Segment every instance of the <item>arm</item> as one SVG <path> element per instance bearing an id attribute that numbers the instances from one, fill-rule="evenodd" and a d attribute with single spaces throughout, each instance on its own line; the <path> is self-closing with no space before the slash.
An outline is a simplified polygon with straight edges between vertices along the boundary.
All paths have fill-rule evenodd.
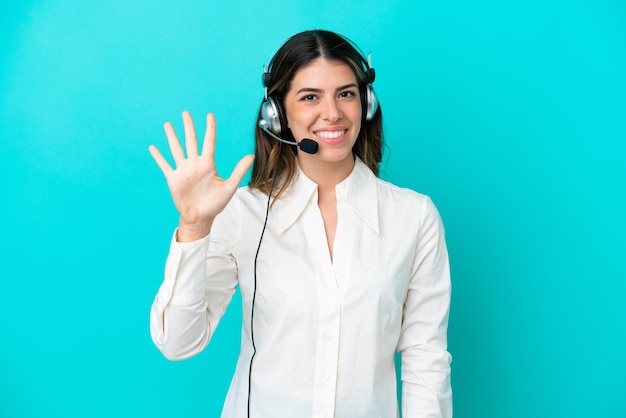
<path id="1" fill-rule="evenodd" d="M 150 327 L 153 340 L 166 357 L 172 359 L 187 358 L 201 351 L 207 344 L 236 287 L 236 264 L 223 245 L 212 243 L 208 235 L 215 219 L 226 207 L 234 195 L 238 186 L 253 160 L 253 156 L 249 155 L 240 160 L 229 179 L 224 180 L 217 173 L 214 160 L 216 127 L 213 115 L 208 113 L 204 142 L 200 153 L 191 114 L 183 111 L 186 156 L 170 122 L 165 123 L 164 128 L 176 169 L 172 168 L 155 146 L 149 146 L 150 153 L 165 176 L 174 204 L 180 215 L 179 227 L 172 243 L 166 265 L 164 281 L 152 306 Z M 207 277 L 208 270 L 211 277 Z"/>
<path id="2" fill-rule="evenodd" d="M 443 226 L 438 213 L 432 202 L 428 199 L 423 222 L 420 228 L 415 258 L 412 269 L 412 275 L 404 306 L 402 327 L 398 348 L 402 355 L 402 409 L 404 418 L 452 418 L 452 395 L 450 379 L 450 367 L 451 357 L 447 350 L 447 331 L 450 297 L 450 272 Z"/>
<path id="3" fill-rule="evenodd" d="M 237 270 L 234 260 L 223 251 L 217 250 L 221 245 L 212 241 L 209 236 L 196 241 L 188 243 L 179 243 L 173 238 L 166 263 L 164 280 L 152 305 L 150 316 L 150 329 L 152 340 L 165 357 L 171 360 L 179 360 L 191 357 L 199 353 L 206 347 L 234 293 L 237 283 Z M 210 248 L 211 255 L 207 256 Z"/>

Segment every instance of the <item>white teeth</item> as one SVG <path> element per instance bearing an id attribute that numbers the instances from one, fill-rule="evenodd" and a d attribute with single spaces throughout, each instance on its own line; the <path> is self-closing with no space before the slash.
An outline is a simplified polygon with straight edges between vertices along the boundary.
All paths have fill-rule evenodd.
<path id="1" fill-rule="evenodd" d="M 337 138 L 341 136 L 345 133 L 345 129 L 340 131 L 320 131 L 316 133 L 319 136 L 323 138 L 332 139 Z"/>

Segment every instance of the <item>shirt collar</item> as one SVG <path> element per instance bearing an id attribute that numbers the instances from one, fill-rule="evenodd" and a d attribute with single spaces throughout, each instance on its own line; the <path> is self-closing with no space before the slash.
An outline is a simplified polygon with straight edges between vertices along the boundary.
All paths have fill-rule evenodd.
<path id="1" fill-rule="evenodd" d="M 337 204 L 345 203 L 371 228 L 379 234 L 378 199 L 376 178 L 369 168 L 356 156 L 354 169 L 349 176 L 336 186 Z M 307 177 L 298 166 L 296 174 L 292 183 L 275 205 L 276 214 L 278 221 L 279 232 L 283 232 L 296 222 L 308 204 L 317 204 L 317 184 Z"/>

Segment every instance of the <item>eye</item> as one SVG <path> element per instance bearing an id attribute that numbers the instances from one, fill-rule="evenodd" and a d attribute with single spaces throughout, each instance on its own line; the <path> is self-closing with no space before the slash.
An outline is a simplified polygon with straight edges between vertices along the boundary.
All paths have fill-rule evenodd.
<path id="1" fill-rule="evenodd" d="M 313 101 L 317 99 L 317 96 L 313 94 L 310 94 L 302 96 L 300 100 L 303 101 Z"/>
<path id="2" fill-rule="evenodd" d="M 357 94 L 355 90 L 347 90 L 339 93 L 339 97 L 342 98 L 353 98 L 357 97 Z"/>

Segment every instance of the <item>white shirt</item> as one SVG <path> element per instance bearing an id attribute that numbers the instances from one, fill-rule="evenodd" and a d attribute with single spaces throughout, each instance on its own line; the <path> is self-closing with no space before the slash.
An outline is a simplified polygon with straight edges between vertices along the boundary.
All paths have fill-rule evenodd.
<path id="1" fill-rule="evenodd" d="M 450 274 L 443 227 L 438 212 L 428 197 L 378 179 L 358 158 L 353 173 L 336 187 L 338 219 L 332 260 L 317 199 L 317 185 L 300 170 L 293 184 L 271 210 L 257 261 L 257 288 L 254 317 L 254 340 L 257 350 L 252 367 L 251 418 L 309 417 L 364 418 L 398 417 L 394 351 L 402 352 L 402 409 L 404 418 L 451 418 L 450 356 L 447 350 L 447 329 L 450 295 Z M 267 196 L 257 190 L 243 186 L 215 221 L 208 237 L 191 243 L 172 242 L 165 270 L 165 277 L 151 309 L 151 333 L 154 343 L 168 359 L 185 359 L 205 349 L 238 284 L 242 295 L 243 315 L 241 351 L 221 416 L 227 418 L 247 417 L 248 373 L 252 350 L 250 322 L 254 277 L 254 260 L 265 216 Z"/>

